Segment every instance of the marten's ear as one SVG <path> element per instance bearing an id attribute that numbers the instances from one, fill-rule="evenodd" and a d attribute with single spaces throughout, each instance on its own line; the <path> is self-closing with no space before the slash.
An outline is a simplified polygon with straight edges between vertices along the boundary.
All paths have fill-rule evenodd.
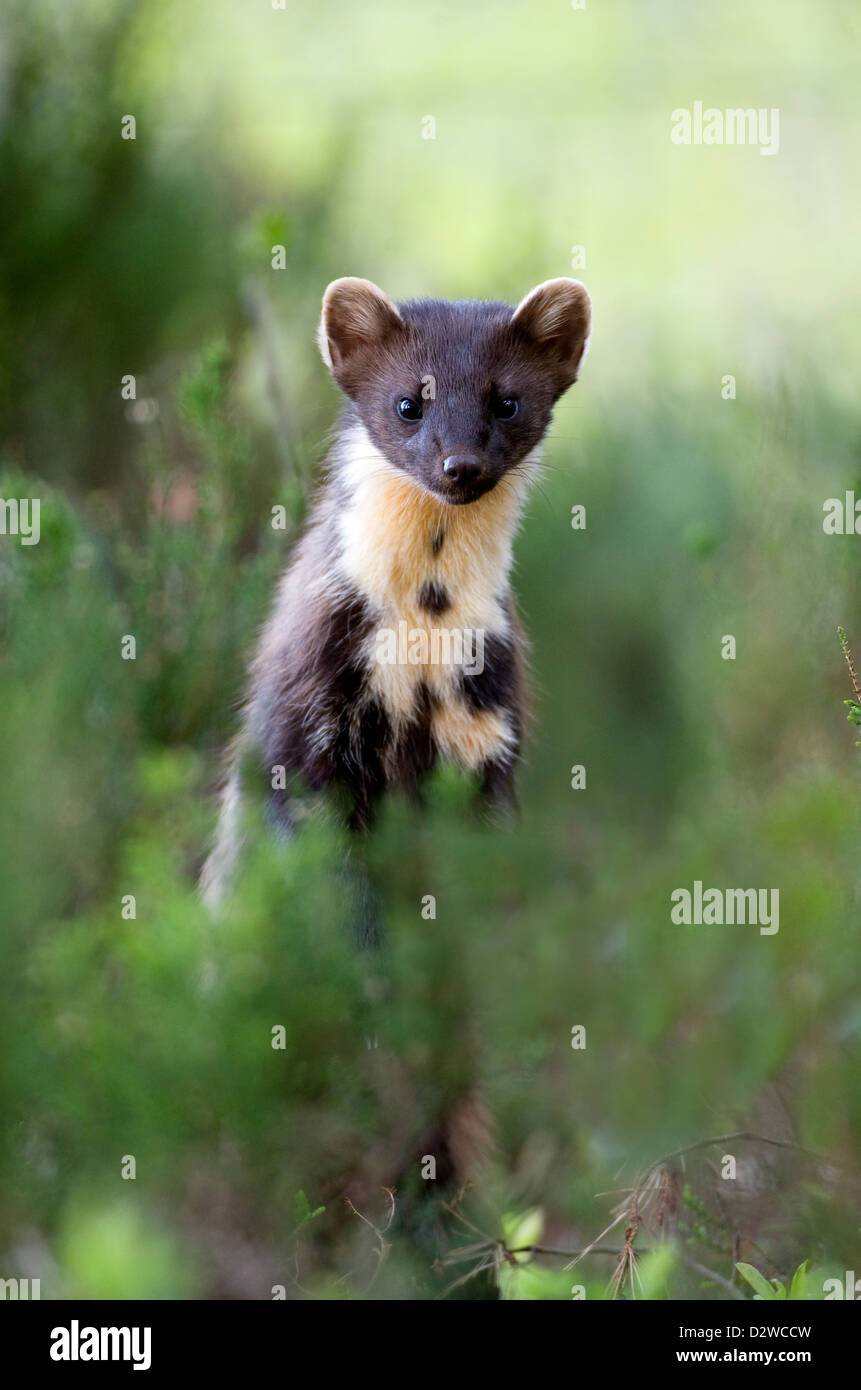
<path id="1" fill-rule="evenodd" d="M 538 352 L 558 381 L 560 393 L 575 381 L 588 343 L 591 324 L 591 302 L 585 287 L 578 281 L 567 278 L 557 278 L 541 283 L 523 299 L 515 311 L 511 323 L 527 340 L 531 348 Z"/>
<path id="2" fill-rule="evenodd" d="M 366 354 L 377 349 L 396 332 L 405 327 L 396 307 L 384 292 L 368 280 L 345 276 L 330 283 L 324 294 L 318 336 L 318 342 L 322 356 L 340 387 L 350 395 L 363 373 L 363 361 L 367 362 Z"/>

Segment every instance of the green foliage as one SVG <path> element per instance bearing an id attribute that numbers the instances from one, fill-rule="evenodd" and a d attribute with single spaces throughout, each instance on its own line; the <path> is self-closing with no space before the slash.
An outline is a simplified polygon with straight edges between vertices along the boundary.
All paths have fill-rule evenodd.
<path id="1" fill-rule="evenodd" d="M 134 1298 L 173 1299 L 187 1297 L 193 1287 L 186 1270 L 187 1257 L 167 1235 L 130 1200 L 118 1200 L 107 1206 L 78 1207 L 69 1211 L 59 1238 L 58 1249 L 66 1282 L 63 1292 L 67 1298 L 110 1300 Z"/>
<path id="2" fill-rule="evenodd" d="M 639 1271 L 640 1293 L 642 1299 L 648 1301 L 672 1297 L 672 1290 L 679 1267 L 679 1253 L 674 1244 L 668 1240 L 659 1243 L 642 1258 Z"/>
<path id="3" fill-rule="evenodd" d="M 510 1245 L 541 1224 L 548 1246 L 580 1249 L 608 1222 L 599 1197 L 655 1156 L 739 1122 L 777 1086 L 789 1086 L 797 1135 L 841 1167 L 755 1169 L 764 1217 L 691 1161 L 677 1247 L 658 1241 L 637 1266 L 646 1298 L 721 1296 L 682 1255 L 728 1278 L 739 1224 L 786 1270 L 807 1250 L 822 1268 L 855 1268 L 857 1208 L 841 1173 L 859 1164 L 861 1015 L 856 986 L 858 787 L 834 713 L 832 614 L 859 611 L 857 543 L 821 535 L 821 498 L 857 484 L 857 320 L 843 254 L 857 229 L 852 122 L 827 123 L 828 176 L 810 199 L 806 156 L 788 143 L 776 161 L 747 150 L 674 150 L 666 133 L 681 70 L 701 59 L 715 78 L 732 68 L 695 7 L 654 45 L 653 15 L 590 7 L 588 43 L 572 37 L 584 17 L 552 2 L 496 8 L 492 44 L 467 8 L 448 8 L 443 46 L 436 9 L 418 10 L 410 50 L 389 2 L 278 12 L 228 1 L 63 5 L 15 0 L 5 16 L 0 161 L 0 496 L 41 498 L 40 545 L 0 535 L 0 1164 L 0 1253 L 9 1272 L 30 1249 L 52 1292 L 95 1297 L 241 1297 L 410 1298 L 439 1297 L 454 1275 L 438 1263 L 464 1233 L 417 1162 L 457 1097 L 478 1088 L 497 1125 L 495 1158 L 465 1217 Z M 303 516 L 339 403 L 312 344 L 322 287 L 337 274 L 370 274 L 394 293 L 517 298 L 534 282 L 571 271 L 571 242 L 586 244 L 597 326 L 581 383 L 559 403 L 542 478 L 517 541 L 516 583 L 536 671 L 536 727 L 522 767 L 520 825 L 491 829 L 472 814 L 469 780 L 449 771 L 429 785 L 425 811 L 393 801 L 365 848 L 314 822 L 286 849 L 255 835 L 234 901 L 215 924 L 194 890 L 250 651 Z M 720 13 L 720 43 L 742 23 L 747 55 L 814 113 L 849 83 L 840 6 L 817 10 L 818 43 L 836 59 L 823 94 L 806 63 L 810 21 L 770 4 Z M 462 1285 L 451 1297 L 606 1297 L 613 1252 L 561 1271 L 553 1257 L 517 1258 Z M 780 934 L 670 924 L 669 894 L 693 882 L 780 887 Z M 387 946 L 357 954 L 352 935 L 366 873 L 382 901 Z M 811 244 L 821 266 L 801 296 L 786 292 Z M 436 142 L 418 138 L 424 104 L 439 116 Z M 724 371 L 739 372 L 738 399 L 719 396 Z M 123 112 L 137 114 L 137 141 L 119 140 Z M 587 765 L 587 790 L 571 791 L 571 764 Z M 269 269 L 274 243 L 287 246 L 287 271 Z M 723 633 L 736 635 L 737 661 L 720 660 Z M 587 529 L 571 532 L 572 504 L 586 506 Z M 573 1025 L 587 1027 L 587 1048 L 571 1050 Z M 136 661 L 119 656 L 124 635 L 136 637 Z M 136 401 L 120 396 L 124 375 L 136 375 Z"/>
<path id="4" fill-rule="evenodd" d="M 309 1223 L 325 1212 L 325 1206 L 320 1206 L 312 1211 L 304 1192 L 300 1189 L 294 1200 L 294 1213 L 296 1221 L 292 1234 L 294 1238 Z"/>
<path id="5" fill-rule="evenodd" d="M 539 1208 L 516 1215 L 505 1215 L 502 1220 L 503 1239 L 507 1248 L 515 1253 L 500 1261 L 497 1279 L 500 1296 L 504 1300 L 527 1301 L 557 1300 L 569 1298 L 573 1279 L 569 1273 L 537 1263 L 529 1253 L 521 1251 L 521 1247 L 540 1243 L 544 1225 L 544 1216 Z"/>
<path id="6" fill-rule="evenodd" d="M 844 700 L 844 704 L 850 709 L 846 719 L 856 726 L 861 726 L 861 689 L 858 684 L 851 651 L 845 631 L 841 626 L 837 628 L 844 657 L 848 666 L 853 688 L 856 698 L 852 700 Z M 856 747 L 861 747 L 861 742 L 856 742 Z"/>
<path id="7" fill-rule="evenodd" d="M 808 1262 L 804 1261 L 797 1268 L 788 1285 L 775 1278 L 768 1280 L 753 1266 L 744 1262 L 737 1262 L 735 1266 L 739 1273 L 754 1290 L 754 1301 L 790 1301 L 809 1300 L 813 1297 L 810 1280 L 806 1270 Z"/>

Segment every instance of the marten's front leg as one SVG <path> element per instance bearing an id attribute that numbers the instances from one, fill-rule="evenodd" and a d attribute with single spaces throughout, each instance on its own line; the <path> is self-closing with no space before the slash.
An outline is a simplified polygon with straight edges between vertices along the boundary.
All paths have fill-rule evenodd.
<path id="1" fill-rule="evenodd" d="M 517 809 L 517 803 L 515 785 L 515 775 L 516 757 L 490 760 L 483 766 L 479 793 L 482 804 L 490 810 L 514 815 Z"/>

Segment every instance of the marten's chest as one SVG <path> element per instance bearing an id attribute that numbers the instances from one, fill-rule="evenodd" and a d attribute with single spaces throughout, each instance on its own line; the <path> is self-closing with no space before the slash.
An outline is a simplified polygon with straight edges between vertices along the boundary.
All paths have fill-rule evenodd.
<path id="1" fill-rule="evenodd" d="M 382 708 L 396 736 L 419 716 L 430 721 L 430 733 L 438 753 L 472 769 L 511 752 L 515 739 L 511 715 L 503 703 L 476 698 L 488 682 L 488 662 L 511 662 L 514 641 L 508 603 L 511 544 L 518 508 L 515 494 L 499 488 L 466 507 L 445 506 L 383 462 L 375 468 L 361 472 L 338 519 L 340 535 L 339 569 L 345 582 L 360 595 L 373 617 L 362 654 L 368 696 Z"/>

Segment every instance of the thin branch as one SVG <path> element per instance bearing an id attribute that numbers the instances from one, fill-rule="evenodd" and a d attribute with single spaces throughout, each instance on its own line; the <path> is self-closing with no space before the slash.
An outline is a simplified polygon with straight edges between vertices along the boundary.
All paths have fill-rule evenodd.
<path id="1" fill-rule="evenodd" d="M 838 1161 L 830 1157 L 806 1148 L 790 1140 L 781 1140 L 759 1135 L 750 1131 L 739 1131 L 731 1134 L 717 1136 L 699 1141 L 660 1158 L 650 1165 L 649 1170 L 669 1163 L 690 1153 L 716 1145 L 723 1145 L 736 1141 L 746 1141 L 760 1143 L 795 1151 L 820 1162 L 831 1164 L 838 1167 L 842 1166 Z"/>
<path id="2" fill-rule="evenodd" d="M 592 1251 L 592 1250 L 602 1238 L 617 1226 L 627 1215 L 627 1211 L 623 1209 L 610 1224 L 600 1234 L 593 1242 L 578 1254 L 566 1268 L 568 1269 L 573 1268 L 576 1263 Z"/>
<path id="3" fill-rule="evenodd" d="M 855 669 L 851 652 L 845 630 L 841 627 L 837 628 L 838 633 L 844 657 L 849 668 L 852 685 L 856 701 L 861 705 L 861 689 Z"/>
<path id="4" fill-rule="evenodd" d="M 452 1283 L 438 1296 L 436 1301 L 446 1297 L 450 1292 L 466 1283 L 471 1279 L 483 1272 L 494 1267 L 495 1261 L 491 1260 L 483 1264 L 475 1267 L 466 1274 Z"/>
<path id="5" fill-rule="evenodd" d="M 389 1247 L 382 1234 L 389 1229 L 395 1213 L 395 1199 L 393 1190 L 385 1187 L 382 1189 L 389 1199 L 391 1206 L 387 1220 L 381 1231 L 366 1217 L 357 1209 L 349 1197 L 344 1198 L 349 1209 L 371 1229 L 376 1237 L 378 1244 L 371 1252 L 377 1260 L 377 1264 L 373 1274 L 365 1289 L 366 1294 L 373 1286 L 385 1261 Z"/>
<path id="6" fill-rule="evenodd" d="M 680 1258 L 684 1264 L 704 1276 L 715 1282 L 727 1290 L 735 1300 L 748 1301 L 743 1293 L 728 1279 L 691 1258 L 683 1252 L 679 1251 Z"/>

